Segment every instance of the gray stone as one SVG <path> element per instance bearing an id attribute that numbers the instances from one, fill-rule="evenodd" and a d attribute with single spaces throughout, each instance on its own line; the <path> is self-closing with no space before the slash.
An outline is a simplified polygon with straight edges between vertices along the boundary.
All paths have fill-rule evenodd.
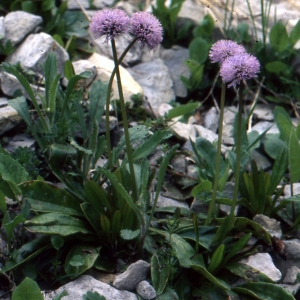
<path id="1" fill-rule="evenodd" d="M 270 255 L 267 253 L 258 253 L 254 255 L 253 255 L 241 260 L 240 263 L 242 263 L 252 267 L 258 270 L 266 275 L 275 282 L 277 282 L 281 279 L 282 275 L 280 271 L 275 266 Z"/>
<path id="2" fill-rule="evenodd" d="M 15 76 L 5 72 L 0 72 L 0 79 L 1 89 L 2 91 L 5 95 L 13 97 L 15 92 L 19 89 L 27 99 L 31 99 L 30 98 L 26 91 L 19 81 L 17 79 Z M 39 95 L 44 96 L 45 94 L 45 88 L 43 87 L 38 86 L 30 84 L 31 87 L 34 92 L 37 99 L 40 100 L 40 99 Z"/>
<path id="3" fill-rule="evenodd" d="M 300 269 L 296 266 L 291 266 L 287 271 L 287 272 L 282 282 L 285 284 L 293 284 L 297 283 L 297 277 L 300 272 Z"/>
<path id="4" fill-rule="evenodd" d="M 140 44 L 136 42 L 131 48 L 126 55 L 122 62 L 123 65 L 127 65 L 127 66 L 135 64 L 139 62 L 140 62 L 142 54 L 141 48 Z M 113 59 L 111 44 L 109 43 L 104 42 L 105 40 L 105 36 L 103 36 L 95 40 L 95 42 L 98 48 L 99 48 L 100 54 L 104 55 L 108 58 Z M 122 56 L 121 55 L 129 44 L 131 42 L 132 38 L 126 35 L 120 35 L 115 40 L 115 41 L 118 57 Z"/>
<path id="5" fill-rule="evenodd" d="M 229 107 L 225 107 L 224 111 L 223 124 L 223 136 L 233 137 L 233 126 L 235 117 L 237 112 L 237 108 L 235 106 L 231 106 Z"/>
<path id="6" fill-rule="evenodd" d="M 175 96 L 173 87 L 173 83 L 170 76 L 170 73 L 167 67 L 160 58 L 153 61 L 146 63 L 142 63 L 138 65 L 133 67 L 129 70 L 135 80 L 141 85 L 143 89 L 146 102 L 149 104 L 145 104 L 146 109 L 147 108 L 151 107 L 152 111 L 157 115 L 158 107 L 163 103 L 169 103 L 170 101 L 175 99 Z"/>
<path id="7" fill-rule="evenodd" d="M 94 64 L 87 60 L 77 60 L 79 61 L 72 62 L 72 64 L 74 69 L 74 73 L 77 75 L 78 75 L 83 72 L 87 71 L 91 72 L 91 77 L 83 80 L 81 80 L 77 83 L 79 86 L 86 87 L 90 85 L 93 81 L 95 78 L 97 74 L 97 70 Z M 68 82 L 67 78 L 64 78 L 62 82 L 63 86 L 67 86 Z"/>
<path id="8" fill-rule="evenodd" d="M 186 141 L 190 139 L 194 142 L 196 138 L 196 131 L 194 125 L 190 124 L 180 123 L 182 122 L 177 122 L 171 123 L 170 121 L 169 125 L 173 132 L 176 137 L 181 140 Z"/>
<path id="9" fill-rule="evenodd" d="M 279 133 L 278 127 L 274 123 L 267 121 L 261 121 L 257 123 L 252 127 L 252 131 L 256 131 L 260 134 L 262 134 L 265 130 L 270 129 L 266 132 L 271 133 Z"/>
<path id="10" fill-rule="evenodd" d="M 104 116 L 103 115 L 99 124 L 99 133 L 105 133 L 106 131 L 106 117 Z M 116 117 L 112 116 L 109 116 L 109 124 L 110 130 L 113 130 L 118 125 L 118 121 Z"/>
<path id="11" fill-rule="evenodd" d="M 127 270 L 123 273 L 117 276 L 113 284 L 116 288 L 121 290 L 125 289 L 130 291 L 135 290 L 139 282 L 145 280 L 150 269 L 150 264 L 142 260 L 140 260 L 130 265 Z"/>
<path id="12" fill-rule="evenodd" d="M 257 165 L 259 170 L 261 169 L 265 170 L 271 167 L 272 167 L 273 164 L 270 161 L 266 156 L 255 150 L 252 150 L 251 153 L 251 158 L 255 161 Z"/>
<path id="13" fill-rule="evenodd" d="M 7 40 L 11 40 L 12 45 L 15 45 L 22 41 L 27 35 L 28 34 L 34 31 L 34 30 L 38 25 L 42 23 L 42 18 L 39 16 L 34 15 L 23 11 L 15 11 L 7 14 L 4 19 L 5 32 L 5 36 L 3 40 L 4 44 Z"/>
<path id="14" fill-rule="evenodd" d="M 143 299 L 148 300 L 154 299 L 156 296 L 156 292 L 154 288 L 148 283 L 150 282 L 145 281 L 141 281 L 137 286 L 136 290 L 137 292 Z"/>
<path id="15" fill-rule="evenodd" d="M 171 162 L 171 164 L 173 168 L 174 171 L 180 173 L 186 173 L 186 169 L 187 165 L 186 156 L 185 154 L 176 154 L 172 157 Z"/>
<path id="16" fill-rule="evenodd" d="M 188 165 L 187 168 L 187 176 L 196 180 L 198 180 L 199 172 L 199 168 L 195 165 Z"/>
<path id="17" fill-rule="evenodd" d="M 187 97 L 187 89 L 179 77 L 182 76 L 189 78 L 190 72 L 184 61 L 189 59 L 189 50 L 185 48 L 178 46 L 174 46 L 170 49 L 166 49 L 162 51 L 161 57 L 166 65 L 169 69 L 174 86 L 175 95 L 178 97 Z"/>
<path id="18" fill-rule="evenodd" d="M 283 193 L 285 198 L 290 197 L 291 197 L 291 186 L 292 185 L 289 184 L 285 185 Z M 300 194 L 300 183 L 294 183 L 293 186 L 293 194 L 296 195 Z"/>
<path id="19" fill-rule="evenodd" d="M 6 132 L 10 130 L 20 123 L 22 120 L 22 119 L 19 115 L 15 109 L 10 106 L 5 106 L 0 108 L 0 135 L 2 135 Z"/>
<path id="20" fill-rule="evenodd" d="M 217 132 L 219 125 L 219 113 L 218 113 L 216 108 L 213 106 L 207 111 L 203 118 L 203 123 L 204 127 L 214 132 L 214 133 L 218 133 Z"/>
<path id="21" fill-rule="evenodd" d="M 288 258 L 291 259 L 297 259 L 299 265 L 300 255 L 300 241 L 297 239 L 292 239 L 290 240 L 285 240 L 284 242 L 286 247 L 285 248 L 287 252 Z"/>
<path id="22" fill-rule="evenodd" d="M 258 119 L 260 120 L 267 121 L 272 121 L 274 120 L 274 116 L 273 112 L 274 106 L 273 106 L 269 104 L 268 105 L 264 104 L 257 104 L 253 112 L 253 116 Z M 248 107 L 248 110 L 250 110 L 250 107 Z"/>
<path id="23" fill-rule="evenodd" d="M 68 9 L 73 10 L 77 10 L 81 8 L 80 6 L 81 6 L 85 9 L 91 8 L 90 7 L 90 1 L 88 0 L 63 0 L 68 2 Z"/>
<path id="24" fill-rule="evenodd" d="M 156 207 L 178 207 L 187 209 L 189 208 L 188 204 L 184 201 L 181 201 L 170 198 L 160 195 L 159 196 L 157 202 Z M 153 199 L 151 199 L 150 203 L 153 204 Z"/>
<path id="25" fill-rule="evenodd" d="M 253 219 L 253 221 L 254 221 L 260 225 L 272 236 L 274 236 L 280 239 L 282 238 L 282 231 L 280 226 L 280 222 L 275 219 L 269 217 L 261 214 L 256 214 Z"/>
<path id="26" fill-rule="evenodd" d="M 199 137 L 205 138 L 207 140 L 212 143 L 213 143 L 217 142 L 218 138 L 218 135 L 212 131 L 206 128 L 201 125 L 193 125 Z M 224 154 L 228 151 L 228 148 L 226 147 L 227 146 L 221 145 L 221 153 Z"/>
<path id="27" fill-rule="evenodd" d="M 157 116 L 159 117 L 163 117 L 168 114 L 171 109 L 173 108 L 170 104 L 166 103 L 162 103 L 158 108 L 157 112 Z"/>
<path id="28" fill-rule="evenodd" d="M 87 291 L 97 292 L 99 295 L 103 296 L 108 300 L 137 300 L 136 295 L 130 292 L 122 290 L 118 290 L 108 284 L 102 282 L 97 280 L 90 276 L 86 275 L 83 275 L 71 282 L 50 293 L 45 294 L 45 300 L 50 300 L 58 294 L 66 290 L 68 293 L 68 295 L 63 297 L 65 300 L 73 300 L 82 299 L 82 296 L 87 293 Z"/>
<path id="29" fill-rule="evenodd" d="M 114 61 L 100 54 L 95 53 L 89 57 L 88 61 L 95 65 L 98 74 L 96 79 L 99 79 L 104 82 L 108 82 L 110 78 L 112 72 L 114 68 Z M 143 89 L 139 84 L 124 67 L 120 66 L 120 73 L 122 82 L 124 99 L 126 102 L 130 102 L 130 96 L 138 93 L 143 94 Z M 113 92 L 112 99 L 119 99 L 117 85 L 116 76 L 113 82 Z"/>
<path id="30" fill-rule="evenodd" d="M 3 147 L 9 152 L 12 153 L 16 148 L 20 147 L 24 148 L 25 147 L 32 149 L 33 149 L 35 143 L 35 139 L 32 138 L 27 136 L 26 134 L 18 134 L 9 139 L 8 144 Z"/>
<path id="31" fill-rule="evenodd" d="M 64 64 L 69 58 L 68 54 L 65 49 L 58 44 L 51 36 L 46 33 L 30 34 L 17 48 L 13 53 L 6 58 L 6 62 L 13 64 L 20 62 L 22 67 L 26 70 L 31 70 L 39 74 L 43 74 L 42 66 L 43 66 L 47 58 L 49 52 L 52 51 L 56 54 L 57 60 L 57 65 L 58 71 L 63 77 L 64 69 Z"/>

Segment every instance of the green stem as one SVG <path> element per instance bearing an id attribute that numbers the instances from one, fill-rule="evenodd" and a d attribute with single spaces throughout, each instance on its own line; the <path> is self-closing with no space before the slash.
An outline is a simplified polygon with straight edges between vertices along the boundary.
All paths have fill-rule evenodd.
<path id="1" fill-rule="evenodd" d="M 216 158 L 215 174 L 214 179 L 214 183 L 212 197 L 209 208 L 207 216 L 205 223 L 206 227 L 210 223 L 213 212 L 215 208 L 215 204 L 218 186 L 220 169 L 221 155 L 222 138 L 223 122 L 224 113 L 225 99 L 226 85 L 224 82 L 222 85 L 221 99 L 220 108 L 219 129 L 218 127 L 218 140 Z"/>
<path id="2" fill-rule="evenodd" d="M 113 164 L 111 146 L 110 130 L 109 115 L 110 100 L 112 88 L 113 80 L 116 73 L 116 66 L 115 66 L 111 74 L 108 84 L 106 99 L 106 132 L 107 148 L 108 160 L 108 164 L 110 171 L 113 167 Z M 120 57 L 118 61 L 117 66 L 119 66 L 130 49 L 137 40 L 137 38 L 134 38 L 124 51 Z"/>
<path id="3" fill-rule="evenodd" d="M 236 158 L 234 175 L 235 177 L 235 183 L 233 197 L 231 209 L 229 217 L 230 219 L 229 225 L 230 223 L 230 227 L 229 231 L 233 226 L 234 222 L 234 213 L 237 202 L 237 199 L 239 187 L 240 170 L 241 154 L 241 145 L 242 125 L 243 104 L 242 93 L 243 95 L 243 87 L 244 86 L 240 85 L 239 90 L 239 97 L 238 95 L 239 100 L 238 119 L 238 124 L 236 142 Z"/>
<path id="4" fill-rule="evenodd" d="M 137 188 L 135 175 L 133 162 L 132 157 L 131 149 L 129 132 L 128 128 L 128 124 L 126 112 L 125 104 L 122 87 L 121 78 L 119 68 L 119 63 L 118 61 L 116 47 L 114 39 L 111 39 L 111 43 L 113 55 L 113 58 L 115 63 L 115 67 L 117 82 L 118 89 L 120 101 L 120 104 L 122 115 L 124 130 L 125 140 L 127 153 L 130 172 L 132 181 L 132 186 L 133 198 L 136 202 L 138 199 Z"/>

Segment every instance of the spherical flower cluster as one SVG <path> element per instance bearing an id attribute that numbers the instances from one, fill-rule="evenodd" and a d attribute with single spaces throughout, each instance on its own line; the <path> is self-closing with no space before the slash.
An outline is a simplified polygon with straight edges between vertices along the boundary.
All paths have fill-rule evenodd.
<path id="1" fill-rule="evenodd" d="M 212 45 L 209 55 L 209 57 L 212 63 L 218 62 L 222 63 L 226 60 L 225 59 L 231 56 L 238 55 L 245 53 L 246 53 L 246 49 L 242 46 L 233 41 L 229 40 L 221 40 Z"/>
<path id="2" fill-rule="evenodd" d="M 90 24 L 89 28 L 92 34 L 95 39 L 100 37 L 104 35 L 106 36 L 105 42 L 107 42 L 111 39 L 113 39 L 120 34 L 127 33 L 130 25 L 130 19 L 127 14 L 123 10 L 115 8 L 110 9 L 105 9 L 101 10 L 94 15 Z"/>
<path id="3" fill-rule="evenodd" d="M 131 21 L 131 33 L 141 42 L 143 46 L 146 44 L 150 50 L 155 48 L 162 42 L 162 38 L 163 30 L 161 25 L 157 18 L 151 14 L 146 12 L 137 12 L 133 14 Z"/>
<path id="4" fill-rule="evenodd" d="M 95 39 L 100 37 L 104 35 L 106 36 L 105 43 L 122 33 L 131 33 L 141 42 L 143 46 L 146 44 L 150 50 L 155 48 L 162 42 L 162 38 L 163 30 L 161 24 L 157 18 L 153 15 L 149 13 L 145 12 L 140 12 L 134 13 L 131 19 L 128 16 L 123 10 L 115 8 L 110 9 L 104 9 L 96 13 L 92 19 L 89 27 L 92 34 Z"/>
<path id="5" fill-rule="evenodd" d="M 224 83 L 229 83 L 228 86 L 229 87 L 233 86 L 235 88 L 238 83 L 239 85 L 241 81 L 250 79 L 256 76 L 260 68 L 260 64 L 257 58 L 252 55 L 248 54 L 243 46 L 237 44 L 236 42 L 227 40 L 220 40 L 213 45 L 210 51 L 209 55 L 211 62 L 221 62 L 220 75 Z"/>
<path id="6" fill-rule="evenodd" d="M 224 83 L 230 83 L 228 87 L 234 86 L 235 88 L 238 83 L 243 80 L 247 80 L 252 78 L 256 76 L 260 68 L 260 64 L 257 58 L 252 55 L 246 53 L 246 54 L 232 56 L 227 58 L 223 63 L 220 70 L 220 74 Z"/>

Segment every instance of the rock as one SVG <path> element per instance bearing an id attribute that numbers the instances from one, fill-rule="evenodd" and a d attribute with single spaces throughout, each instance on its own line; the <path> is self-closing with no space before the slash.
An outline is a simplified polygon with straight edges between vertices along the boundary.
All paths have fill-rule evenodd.
<path id="1" fill-rule="evenodd" d="M 216 134 L 219 126 L 219 113 L 218 113 L 216 108 L 213 106 L 207 111 L 203 118 L 203 123 L 204 127 L 210 130 Z"/>
<path id="2" fill-rule="evenodd" d="M 45 295 L 45 300 L 50 300 L 58 294 L 59 294 L 65 290 L 67 291 L 68 295 L 63 297 L 66 300 L 73 300 L 82 299 L 82 296 L 87 293 L 87 291 L 97 292 L 99 295 L 103 296 L 108 300 L 137 300 L 136 295 L 130 292 L 118 290 L 111 286 L 107 284 L 97 280 L 90 276 L 86 275 L 83 275 L 76 279 L 77 280 L 72 281 L 56 290 L 52 292 Z"/>
<path id="3" fill-rule="evenodd" d="M 181 140 L 186 141 L 190 139 L 194 142 L 196 138 L 196 131 L 194 125 L 190 124 L 180 123 L 182 122 L 176 122 L 174 123 L 170 122 L 169 125 L 176 137 Z"/>
<path id="4" fill-rule="evenodd" d="M 257 253 L 257 254 L 249 256 L 250 257 L 241 260 L 240 263 L 242 263 L 252 267 L 258 270 L 262 273 L 266 275 L 275 282 L 278 282 L 281 278 L 282 277 L 281 273 L 275 266 L 270 255 L 267 253 Z"/>
<path id="5" fill-rule="evenodd" d="M 15 109 L 10 106 L 0 107 L 0 135 L 2 135 L 13 128 L 22 121 L 22 119 L 19 115 Z"/>
<path id="6" fill-rule="evenodd" d="M 253 112 L 253 116 L 259 120 L 268 121 L 272 121 L 274 120 L 274 116 L 273 112 L 274 106 L 273 106 L 269 104 L 268 105 L 264 104 L 257 104 Z M 250 111 L 250 107 L 248 107 L 249 112 Z"/>
<path id="7" fill-rule="evenodd" d="M 99 131 L 100 135 L 101 133 L 105 133 L 106 131 L 106 117 L 104 116 L 103 115 L 99 124 Z M 110 131 L 111 130 L 113 130 L 118 124 L 118 120 L 117 118 L 113 116 L 109 116 Z"/>
<path id="8" fill-rule="evenodd" d="M 15 151 L 16 148 L 20 147 L 24 148 L 25 147 L 29 147 L 27 148 L 33 149 L 35 143 L 35 139 L 32 138 L 27 136 L 26 134 L 18 134 L 9 139 L 8 144 L 4 146 L 4 149 L 11 153 Z"/>
<path id="9" fill-rule="evenodd" d="M 113 284 L 116 288 L 121 290 L 125 289 L 129 291 L 135 290 L 139 282 L 145 280 L 150 269 L 150 264 L 142 260 L 140 260 L 130 265 L 127 270 L 123 273 L 117 276 Z"/>
<path id="10" fill-rule="evenodd" d="M 108 82 L 111 74 L 114 68 L 114 61 L 100 54 L 95 53 L 89 57 L 88 61 L 94 65 L 95 65 L 98 74 L 96 79 L 99 79 L 104 82 Z M 143 89 L 139 84 L 124 67 L 120 66 L 120 71 L 123 89 L 124 99 L 126 102 L 130 102 L 130 96 L 138 93 L 143 94 Z M 119 99 L 117 85 L 116 76 L 113 82 L 113 94 L 112 99 Z"/>
<path id="11" fill-rule="evenodd" d="M 257 123 L 252 127 L 252 131 L 256 131 L 260 134 L 262 134 L 265 130 L 269 129 L 268 132 L 269 133 L 279 133 L 278 127 L 274 123 L 267 121 L 261 121 Z"/>
<path id="12" fill-rule="evenodd" d="M 193 125 L 195 129 L 198 134 L 198 136 L 204 138 L 210 142 L 211 143 L 217 142 L 218 138 L 218 135 L 212 131 L 206 128 L 201 125 Z M 228 148 L 226 146 L 222 145 L 221 146 L 221 153 L 224 154 L 228 151 Z"/>
<path id="13" fill-rule="evenodd" d="M 89 71 L 92 74 L 90 78 L 84 80 L 80 80 L 78 83 L 79 86 L 87 87 L 88 86 L 92 83 L 95 78 L 97 74 L 97 70 L 94 64 L 87 60 L 79 60 L 72 63 L 74 69 L 74 73 L 77 75 L 85 71 Z M 67 86 L 68 82 L 67 78 L 64 78 L 62 82 L 63 86 Z"/>
<path id="14" fill-rule="evenodd" d="M 86 9 L 90 8 L 90 1 L 88 0 L 63 0 L 68 2 L 68 6 L 67 6 L 69 10 L 79 9 L 78 10 L 82 8 L 79 6 L 81 6 Z"/>
<path id="15" fill-rule="evenodd" d="M 234 120 L 237 112 L 237 108 L 235 106 L 231 106 L 229 107 L 225 107 L 224 111 L 223 124 L 223 136 L 233 137 L 233 130 Z"/>
<path id="16" fill-rule="evenodd" d="M 15 11 L 7 14 L 4 19 L 5 32 L 5 36 L 2 42 L 5 43 L 10 40 L 13 46 L 21 42 L 26 36 L 28 34 L 34 31 L 35 28 L 43 21 L 41 17 L 22 11 Z"/>
<path id="17" fill-rule="evenodd" d="M 292 240 L 288 240 L 284 241 L 285 243 L 287 254 L 289 259 L 296 259 L 298 262 L 299 264 L 300 256 L 300 241 L 297 239 L 290 239 Z"/>
<path id="18" fill-rule="evenodd" d="M 39 74 L 43 74 L 44 73 L 42 68 L 47 58 L 49 52 L 52 51 L 56 54 L 57 60 L 57 65 L 58 71 L 63 77 L 64 71 L 64 64 L 69 58 L 68 54 L 65 49 L 60 46 L 49 34 L 43 33 L 29 35 L 17 48 L 13 53 L 6 58 L 6 62 L 13 64 L 20 62 L 22 67 L 26 70 L 31 70 Z"/>
<path id="19" fill-rule="evenodd" d="M 175 99 L 175 95 L 173 87 L 173 83 L 171 79 L 169 71 L 167 67 L 161 59 L 157 59 L 151 62 L 143 63 L 133 67 L 129 70 L 135 80 L 141 85 L 143 89 L 146 102 L 144 106 L 147 108 L 151 107 L 152 111 L 157 115 L 158 110 L 159 106 L 163 103 L 169 103 L 170 101 Z"/>
<path id="20" fill-rule="evenodd" d="M 280 222 L 275 219 L 270 218 L 267 216 L 260 214 L 256 214 L 253 219 L 253 221 L 257 223 L 263 227 L 271 236 L 274 236 L 281 240 L 282 237 L 282 233 L 280 225 Z"/>
<path id="21" fill-rule="evenodd" d="M 150 282 L 145 281 L 141 281 L 137 286 L 136 290 L 137 292 L 143 299 L 148 300 L 154 299 L 156 296 L 156 292 L 153 287 L 148 283 Z"/>
<path id="22" fill-rule="evenodd" d="M 172 165 L 174 171 L 180 173 L 186 173 L 187 162 L 186 159 L 186 155 L 182 154 L 176 154 L 172 157 L 171 161 L 171 165 Z"/>
<path id="23" fill-rule="evenodd" d="M 251 153 L 251 159 L 253 159 L 256 163 L 258 167 L 258 170 L 263 169 L 263 170 L 267 170 L 269 168 L 273 166 L 273 165 L 267 157 L 259 152 L 255 150 L 252 150 Z"/>
<path id="24" fill-rule="evenodd" d="M 0 72 L 0 77 L 1 89 L 4 94 L 11 97 L 14 97 L 17 90 L 20 90 L 24 96 L 28 99 L 30 99 L 30 98 L 23 86 L 21 84 L 17 79 L 15 76 L 5 72 Z M 40 100 L 39 94 L 43 97 L 45 94 L 45 88 L 38 86 L 30 84 L 31 87 L 37 99 Z"/>
<path id="25" fill-rule="evenodd" d="M 287 271 L 287 272 L 282 282 L 285 284 L 293 284 L 297 283 L 297 277 L 300 272 L 300 269 L 296 266 L 291 266 Z"/>
<path id="26" fill-rule="evenodd" d="M 166 49 L 162 51 L 161 57 L 164 63 L 168 68 L 170 72 L 174 87 L 174 92 L 177 97 L 183 97 L 183 98 L 187 96 L 187 89 L 180 79 L 180 75 L 189 78 L 190 72 L 188 68 L 185 64 L 185 60 L 189 60 L 189 50 L 185 48 L 178 46 L 173 46 L 172 49 Z"/>
<path id="27" fill-rule="evenodd" d="M 166 103 L 162 103 L 158 108 L 157 112 L 157 116 L 159 117 L 163 117 L 168 114 L 171 109 L 173 108 L 170 104 Z"/>
<path id="28" fill-rule="evenodd" d="M 175 200 L 170 198 L 159 195 L 157 202 L 156 207 L 178 207 L 187 209 L 189 208 L 188 204 L 184 201 Z M 152 206 L 153 204 L 153 199 L 150 202 Z"/>
<path id="29" fill-rule="evenodd" d="M 184 19 L 188 19 L 195 22 L 197 25 L 201 19 L 202 20 L 205 14 L 205 6 L 200 3 L 197 3 L 197 1 L 189 0 L 185 0 L 183 3 L 183 4 L 179 13 L 179 17 Z"/>
<path id="30" fill-rule="evenodd" d="M 287 184 L 287 186 L 286 184 L 283 191 L 284 197 L 288 198 L 286 197 L 291 197 L 291 185 Z M 294 183 L 293 186 L 293 194 L 295 195 L 300 194 L 300 183 Z"/>
<path id="31" fill-rule="evenodd" d="M 142 53 L 141 46 L 142 45 L 137 42 L 131 48 L 126 55 L 122 62 L 122 64 L 124 64 L 128 66 L 138 63 L 141 59 Z M 104 42 L 105 40 L 105 36 L 103 36 L 95 40 L 95 42 L 100 51 L 100 54 L 104 55 L 108 58 L 113 59 L 111 44 L 109 43 Z M 115 42 L 118 56 L 119 58 L 129 44 L 131 42 L 132 38 L 126 35 L 120 35 L 115 40 Z"/>

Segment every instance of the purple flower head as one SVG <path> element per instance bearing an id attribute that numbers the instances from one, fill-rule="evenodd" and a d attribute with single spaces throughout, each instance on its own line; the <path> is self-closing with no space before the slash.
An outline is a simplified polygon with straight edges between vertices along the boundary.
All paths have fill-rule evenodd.
<path id="1" fill-rule="evenodd" d="M 233 41 L 229 40 L 221 40 L 212 45 L 209 55 L 209 57 L 212 63 L 214 63 L 218 62 L 223 63 L 227 57 L 241 54 L 246 53 L 246 49 L 242 46 Z"/>
<path id="2" fill-rule="evenodd" d="M 252 55 L 246 53 L 246 54 L 237 55 L 228 57 L 222 64 L 220 70 L 220 74 L 224 83 L 230 83 L 228 87 L 234 86 L 235 88 L 238 83 L 243 80 L 247 80 L 257 76 L 255 75 L 259 72 L 260 64 L 257 58 Z"/>
<path id="3" fill-rule="evenodd" d="M 89 28 L 94 38 L 96 39 L 104 35 L 106 36 L 105 42 L 108 42 L 108 40 L 113 39 L 119 34 L 128 32 L 129 27 L 130 23 L 130 19 L 126 13 L 122 9 L 112 8 L 110 9 L 104 9 L 97 12 L 93 17 L 90 24 Z"/>
<path id="4" fill-rule="evenodd" d="M 157 18 L 153 15 L 149 13 L 145 12 L 137 12 L 132 15 L 131 24 L 131 33 L 141 42 L 143 46 L 147 43 L 148 48 L 151 50 L 155 48 L 162 42 L 162 38 L 163 30 L 161 24 Z"/>

